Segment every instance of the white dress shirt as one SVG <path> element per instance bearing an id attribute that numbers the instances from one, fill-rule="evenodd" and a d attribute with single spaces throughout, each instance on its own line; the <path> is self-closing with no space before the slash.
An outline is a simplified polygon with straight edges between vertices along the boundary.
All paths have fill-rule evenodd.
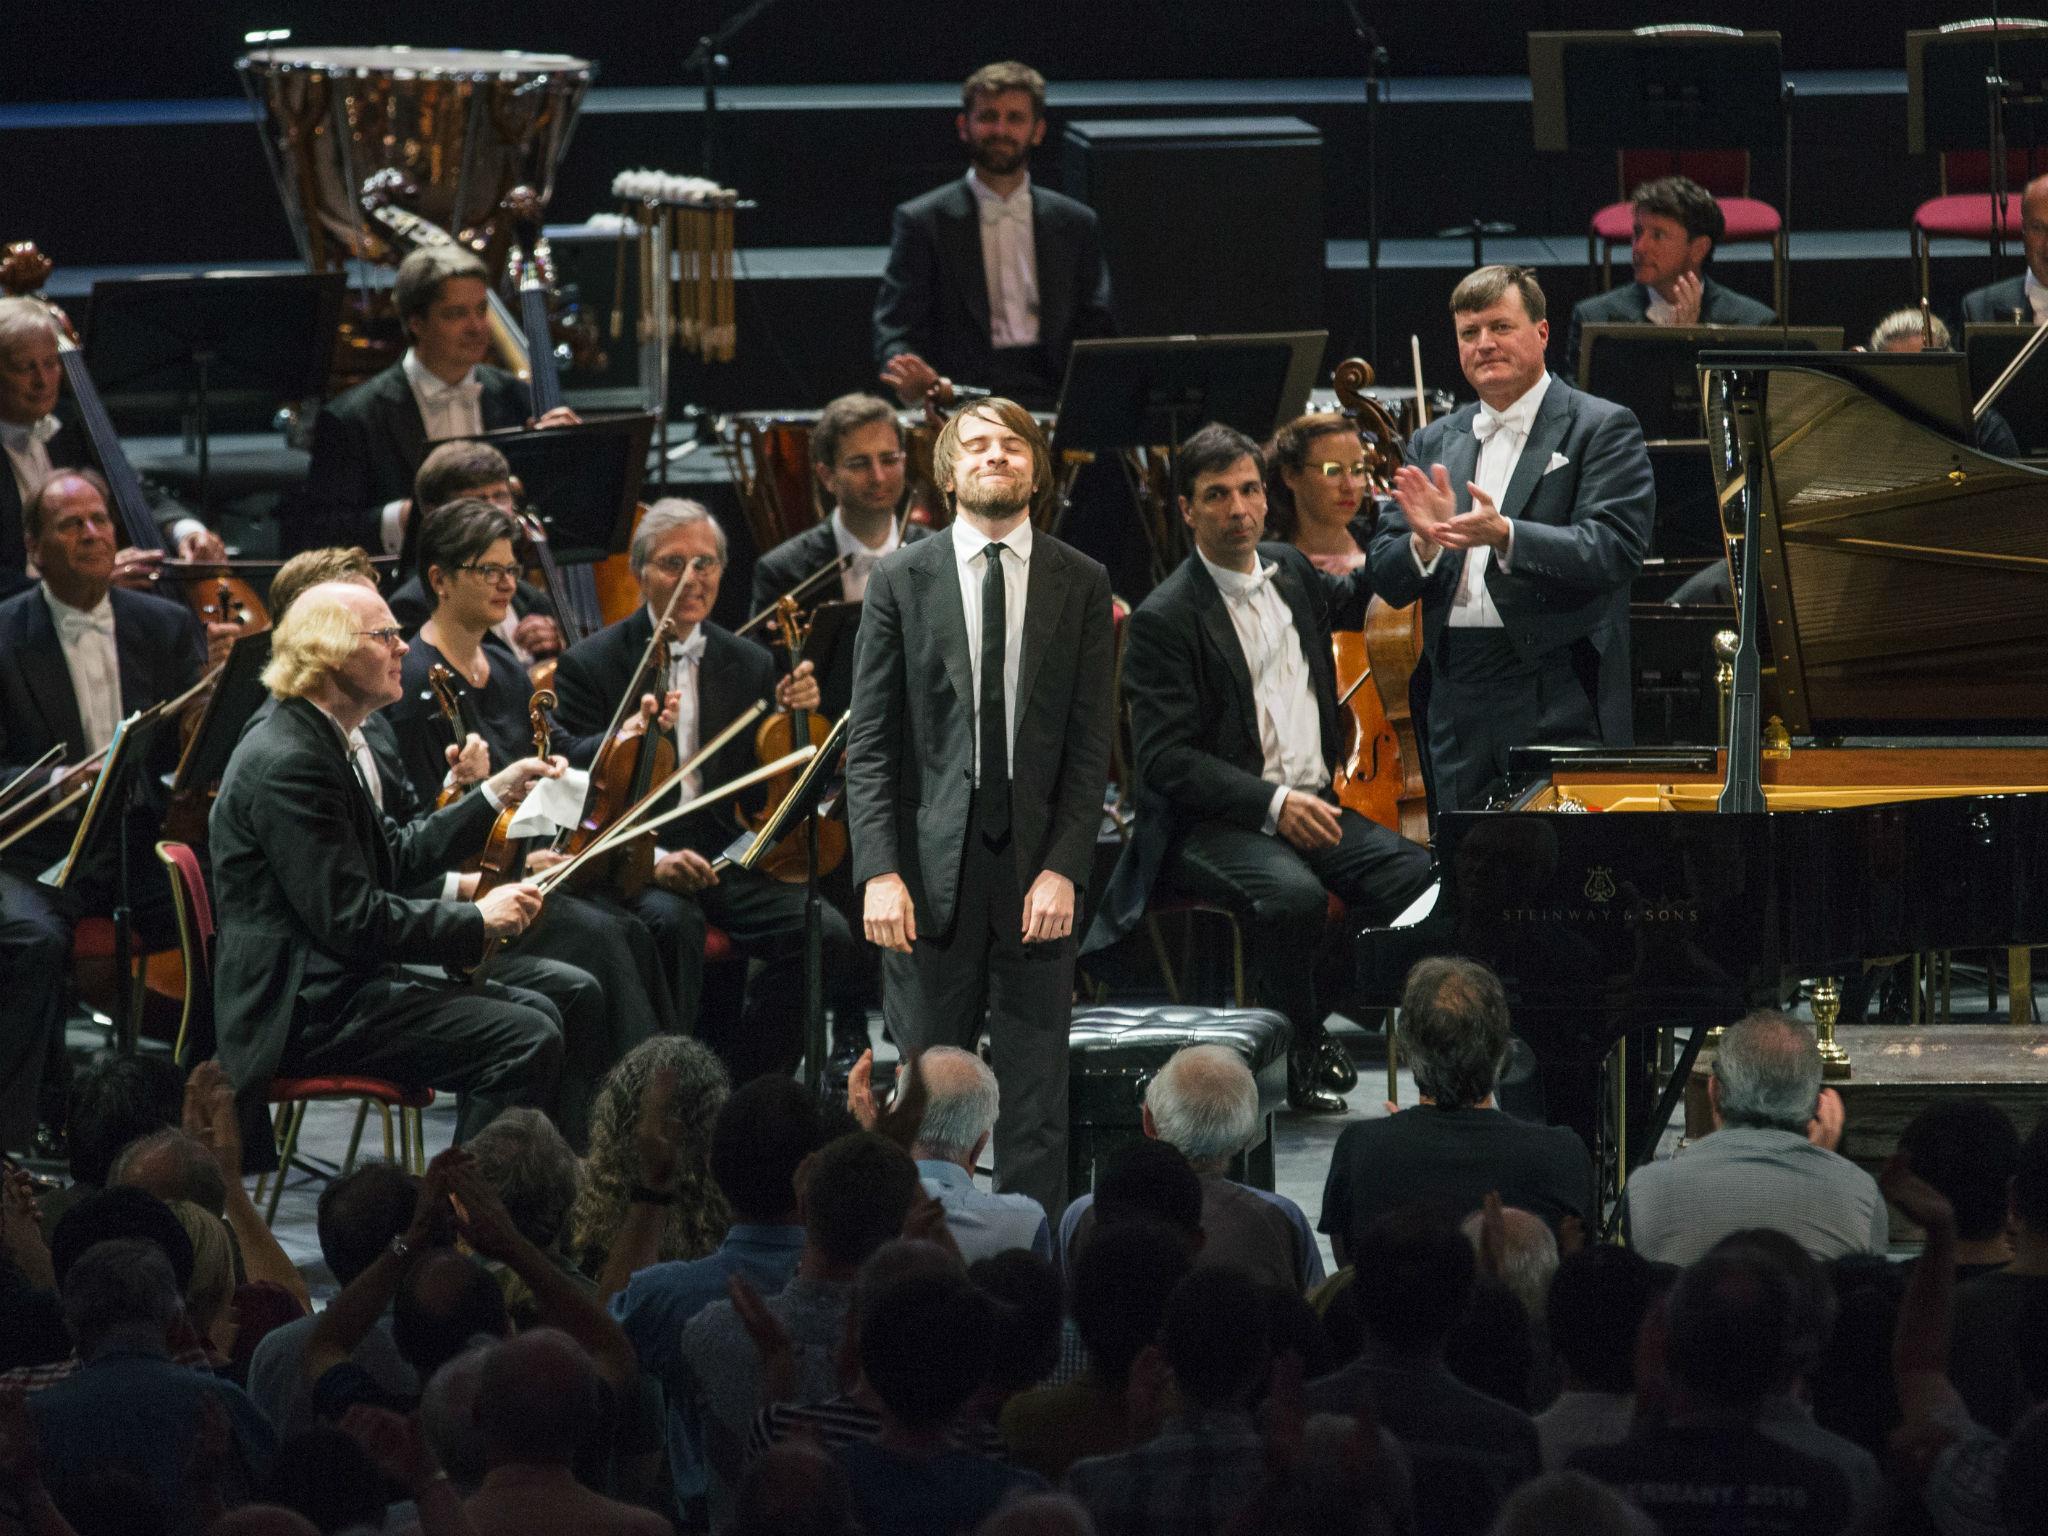
<path id="1" fill-rule="evenodd" d="M 2044 287 L 2034 276 L 2030 267 L 2025 273 L 2023 287 L 2030 309 L 2033 323 L 2039 325 L 2048 321 L 2048 287 Z"/>
<path id="2" fill-rule="evenodd" d="M 1038 281 L 1036 272 L 1034 219 L 1029 176 L 1006 198 L 990 190 L 971 169 L 966 178 L 978 206 L 983 264 L 989 300 L 991 342 L 994 347 L 1036 346 L 1040 338 Z"/>
<path id="3" fill-rule="evenodd" d="M 1508 487 L 1551 379 L 1547 372 L 1506 410 L 1497 412 L 1482 403 L 1472 425 L 1474 434 L 1482 440 L 1473 480 L 1499 507 Z M 1450 627 L 1504 627 L 1504 622 L 1486 586 L 1485 571 L 1496 551 L 1482 544 L 1466 551 L 1460 585 L 1446 620 Z M 1510 519 L 1508 542 L 1498 553 L 1504 570 L 1511 567 L 1513 524 Z M 1441 550 L 1429 562 L 1416 561 L 1425 577 L 1432 572 L 1443 555 Z"/>
<path id="4" fill-rule="evenodd" d="M 1009 765 L 1014 769 L 1014 743 L 1029 566 L 1034 534 L 1028 517 L 1000 541 L 1007 547 L 1002 562 L 1005 587 L 1005 634 L 1003 676 Z M 980 734 L 978 714 L 981 683 L 981 592 L 986 566 L 985 550 L 993 542 L 958 516 L 951 527 L 965 622 L 966 639 L 976 711 L 974 739 L 976 784 L 980 782 Z"/>
<path id="5" fill-rule="evenodd" d="M 414 350 L 408 347 L 400 363 L 422 417 L 428 443 L 481 435 L 484 430 L 480 404 L 482 382 L 475 366 L 462 379 L 451 385 L 430 372 L 418 359 Z M 397 498 L 384 506 L 379 526 L 384 554 L 399 554 L 403 539 L 401 513 L 407 498 Z"/>
<path id="6" fill-rule="evenodd" d="M 679 694 L 675 732 L 678 767 L 699 751 L 700 737 L 698 688 L 700 666 L 705 647 L 705 636 L 700 625 L 670 645 L 671 660 L 668 687 Z M 682 781 L 682 795 L 686 800 L 698 794 L 702 779 L 701 772 L 691 772 Z"/>
<path id="7" fill-rule="evenodd" d="M 41 588 L 55 626 L 73 686 L 87 755 L 101 751 L 111 742 L 121 714 L 120 680 L 114 616 L 109 595 L 90 611 L 78 610 L 59 600 L 45 582 Z"/>
<path id="8" fill-rule="evenodd" d="M 1678 313 L 1676 305 L 1662 296 L 1655 287 L 1646 284 L 1646 317 L 1649 323 L 1662 326 L 1674 323 Z"/>
<path id="9" fill-rule="evenodd" d="M 838 554 L 848 560 L 841 572 L 841 588 L 844 601 L 863 602 L 866 585 L 876 564 L 899 547 L 900 535 L 896 522 L 891 518 L 883 543 L 870 547 L 857 538 L 846 526 L 839 508 L 835 505 L 830 521 Z"/>
<path id="10" fill-rule="evenodd" d="M 4 447 L 21 501 L 24 507 L 31 496 L 51 474 L 54 467 L 45 445 L 62 429 L 55 415 L 47 415 L 33 423 L 25 425 L 0 421 L 0 445 Z"/>
<path id="11" fill-rule="evenodd" d="M 1273 585 L 1278 564 L 1264 561 L 1256 574 L 1227 570 L 1196 551 L 1221 593 L 1251 676 L 1263 759 L 1262 778 L 1276 786 L 1263 828 L 1268 835 L 1277 831 L 1279 813 L 1290 790 L 1317 791 L 1330 782 L 1329 766 L 1323 760 L 1321 729 L 1310 673 L 1290 607 Z"/>

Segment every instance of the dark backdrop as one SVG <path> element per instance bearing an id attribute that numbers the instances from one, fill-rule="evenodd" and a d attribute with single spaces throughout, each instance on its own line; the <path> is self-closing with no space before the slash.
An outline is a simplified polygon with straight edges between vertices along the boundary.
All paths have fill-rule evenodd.
<path id="1" fill-rule="evenodd" d="M 109 0 L 54 5 L 8 0 L 0 65 L 0 102 L 221 96 L 237 90 L 230 66 L 248 29 L 290 27 L 294 46 L 406 44 L 571 52 L 598 62 L 602 85 L 675 84 L 696 35 L 742 8 L 740 0 L 611 0 L 577 7 L 552 0 L 500 0 L 490 7 L 427 6 L 413 0 L 167 0 L 151 5 Z M 990 58 L 1020 56 L 1056 79 L 1311 77 L 1351 73 L 1359 58 L 1341 0 L 1015 0 L 1004 8 L 938 5 L 926 0 L 783 0 L 733 44 L 734 84 L 851 83 L 958 79 Z M 1854 7 L 1717 0 L 1646 4 L 1584 0 L 1450 0 L 1432 4 L 1358 0 L 1380 29 L 1395 75 L 1525 73 L 1527 30 L 1625 27 L 1652 21 L 1702 21 L 1782 31 L 1791 68 L 1901 68 L 1904 30 L 1986 13 L 1985 0 L 1908 4 L 1877 0 Z"/>

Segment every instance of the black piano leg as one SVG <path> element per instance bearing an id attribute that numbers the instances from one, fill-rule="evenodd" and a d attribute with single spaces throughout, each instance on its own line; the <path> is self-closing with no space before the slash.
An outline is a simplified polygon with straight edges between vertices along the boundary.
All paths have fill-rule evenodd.
<path id="1" fill-rule="evenodd" d="M 1641 1134 L 1632 1136 L 1628 1160 L 1630 1172 L 1654 1156 L 1657 1146 L 1677 1107 L 1681 1103 L 1698 1055 L 1707 1033 L 1707 1027 L 1695 1021 L 1691 1026 L 1668 1079 Z"/>

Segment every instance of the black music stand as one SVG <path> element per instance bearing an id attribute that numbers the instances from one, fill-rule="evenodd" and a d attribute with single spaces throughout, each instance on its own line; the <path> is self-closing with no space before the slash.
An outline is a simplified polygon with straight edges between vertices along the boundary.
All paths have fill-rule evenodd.
<path id="1" fill-rule="evenodd" d="M 265 630 L 237 637 L 207 700 L 197 728 L 180 758 L 172 780 L 173 791 L 218 781 L 248 724 L 270 695 L 260 676 L 271 655 L 272 631 Z"/>
<path id="2" fill-rule="evenodd" d="M 1784 185 L 1780 211 L 1786 255 L 1779 309 L 1781 316 L 1789 313 L 1792 158 L 1790 115 L 1792 89 L 1783 77 L 1781 38 L 1776 31 L 1691 35 L 1621 31 L 1531 32 L 1528 37 L 1532 99 L 1533 147 L 1539 151 L 1707 150 L 1742 149 L 1777 138 L 1784 148 Z"/>
<path id="3" fill-rule="evenodd" d="M 1774 348 L 1839 352 L 1843 339 L 1842 326 L 1666 326 L 1621 322 L 1600 322 L 1583 326 L 1576 376 L 1581 390 L 1625 406 L 1637 415 L 1649 443 L 1705 446 L 1698 361 L 1702 351 Z"/>
<path id="4" fill-rule="evenodd" d="M 587 419 L 579 424 L 539 429 L 520 428 L 484 434 L 481 439 L 505 454 L 513 475 L 522 483 L 526 502 L 539 513 L 558 561 L 565 564 L 594 562 L 626 549 L 646 477 L 647 453 L 656 418 L 648 412 L 630 412 Z"/>
<path id="5" fill-rule="evenodd" d="M 834 768 L 842 753 L 851 718 L 850 711 L 840 717 L 776 809 L 759 830 L 742 834 L 720 854 L 720 862 L 752 870 L 802 818 L 806 840 L 803 993 L 806 1085 L 816 1092 L 822 1083 L 827 1048 L 823 1001 L 822 912 L 819 888 L 819 819 L 837 809 L 826 802 L 839 788 Z"/>
<path id="6" fill-rule="evenodd" d="M 83 345 L 86 367 L 103 397 L 145 395 L 194 404 L 192 435 L 197 441 L 199 511 L 205 512 L 209 490 L 209 412 L 217 398 L 226 394 L 267 412 L 325 394 L 346 277 L 335 271 L 275 273 L 221 272 L 190 276 L 156 276 L 95 282 L 90 298 Z"/>
<path id="7" fill-rule="evenodd" d="M 1055 463 L 1074 450 L 1097 453 L 1164 448 L 1170 483 L 1173 454 L 1188 432 L 1215 420 L 1263 440 L 1305 408 L 1329 336 L 1326 330 L 1229 335 L 1082 340 L 1072 347 L 1062 388 L 1052 446 Z M 1179 560 L 1181 522 L 1170 508 L 1153 543 L 1157 578 Z"/>
<path id="8" fill-rule="evenodd" d="M 2042 348 L 2024 364 L 1991 405 L 2012 429 L 2023 456 L 2038 456 L 2048 452 L 2048 347 Z M 2036 331 L 2034 323 L 1968 322 L 1963 326 L 1963 350 L 1968 360 L 1969 387 L 1973 399 L 1981 399 Z"/>
<path id="9" fill-rule="evenodd" d="M 2009 124 L 2016 111 L 2023 112 L 2022 136 L 2029 153 L 2029 178 L 2048 166 L 2048 117 L 2048 31 L 2008 27 L 1946 34 L 1938 30 L 1909 30 L 1905 35 L 1907 62 L 1907 149 L 1909 154 L 1971 150 L 1987 152 L 1995 236 L 1990 247 L 1990 281 L 2000 278 L 2004 239 L 2005 152 L 2010 141 Z"/>
<path id="10" fill-rule="evenodd" d="M 65 856 L 39 877 L 39 882 L 61 891 L 109 856 L 115 859 L 115 903 L 111 916 L 113 924 L 117 1046 L 122 1055 L 132 1055 L 136 1046 L 131 973 L 133 950 L 129 831 L 130 814 L 144 802 L 149 780 L 149 767 L 159 732 L 176 718 L 159 705 L 132 715 L 118 724 L 86 802 L 79 826 Z"/>

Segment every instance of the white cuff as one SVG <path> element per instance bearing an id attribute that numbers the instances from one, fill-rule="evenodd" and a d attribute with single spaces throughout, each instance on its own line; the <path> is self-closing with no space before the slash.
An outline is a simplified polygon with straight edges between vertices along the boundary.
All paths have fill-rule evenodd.
<path id="1" fill-rule="evenodd" d="M 175 557 L 186 538 L 195 533 L 203 533 L 208 531 L 206 523 L 191 515 L 177 518 L 172 524 L 169 531 L 170 554 Z"/>
<path id="2" fill-rule="evenodd" d="M 480 785 L 480 789 L 487 803 L 494 812 L 503 810 L 505 802 L 495 791 L 488 776 Z"/>
<path id="3" fill-rule="evenodd" d="M 1437 546 L 1437 554 L 1425 563 L 1415 550 L 1414 535 L 1411 533 L 1409 545 L 1411 557 L 1419 573 L 1426 578 L 1430 576 L 1442 559 L 1443 551 L 1441 546 Z"/>
<path id="4" fill-rule="evenodd" d="M 1511 570 L 1514 539 L 1514 521 L 1509 519 L 1506 541 L 1493 551 L 1493 560 L 1504 570 Z"/>
<path id="5" fill-rule="evenodd" d="M 1289 786 L 1284 784 L 1277 787 L 1269 803 L 1268 813 L 1260 831 L 1268 835 L 1277 835 L 1279 818 L 1290 790 Z"/>
<path id="6" fill-rule="evenodd" d="M 380 539 L 383 553 L 394 556 L 399 554 L 402 546 L 404 529 L 403 516 L 408 500 L 401 497 L 385 504 L 380 513 Z"/>
<path id="7" fill-rule="evenodd" d="M 459 892 L 462 876 L 460 871 L 451 871 L 445 875 L 440 898 L 445 901 L 460 900 Z"/>

